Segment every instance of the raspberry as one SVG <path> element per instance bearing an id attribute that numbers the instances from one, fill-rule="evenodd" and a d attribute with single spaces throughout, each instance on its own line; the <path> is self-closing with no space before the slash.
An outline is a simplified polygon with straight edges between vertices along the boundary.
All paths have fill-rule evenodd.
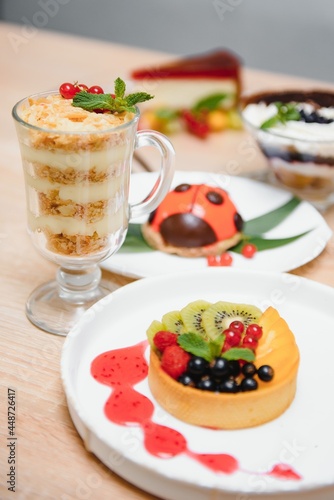
<path id="1" fill-rule="evenodd" d="M 161 361 L 161 368 L 174 379 L 178 379 L 180 375 L 182 375 L 186 371 L 188 363 L 191 357 L 190 354 L 185 351 L 178 345 L 170 345 L 164 350 Z"/>
<path id="2" fill-rule="evenodd" d="M 154 344 L 160 352 L 164 352 L 164 351 L 168 346 L 173 345 L 177 345 L 177 334 L 167 331 L 165 331 L 161 330 L 163 331 L 159 331 L 154 335 L 153 342 Z"/>

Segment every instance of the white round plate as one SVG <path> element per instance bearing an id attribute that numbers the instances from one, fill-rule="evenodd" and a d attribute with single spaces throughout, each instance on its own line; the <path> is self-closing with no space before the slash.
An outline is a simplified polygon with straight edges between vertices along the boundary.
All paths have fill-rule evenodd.
<path id="1" fill-rule="evenodd" d="M 334 320 L 333 313 L 334 289 L 294 275 L 221 268 L 209 268 L 191 273 L 181 273 L 139 280 L 118 290 L 100 301 L 87 312 L 68 336 L 63 347 L 61 365 L 62 378 L 72 419 L 88 450 L 92 452 L 109 468 L 130 482 L 151 493 L 169 500 L 213 500 L 289 499 L 329 500 L 334 498 L 334 474 L 333 461 L 334 439 L 334 403 L 332 385 L 334 378 Z M 154 405 L 153 421 L 178 431 L 186 438 L 188 449 L 196 453 L 230 454 L 237 459 L 240 469 L 230 474 L 214 472 L 185 453 L 166 459 L 158 458 L 147 451 L 144 444 L 142 429 L 138 426 L 128 427 L 114 424 L 105 416 L 104 407 L 112 392 L 111 388 L 95 380 L 91 374 L 91 364 L 96 357 L 111 350 L 130 347 L 144 340 L 147 327 L 153 319 L 160 319 L 165 312 L 181 308 L 191 301 L 199 298 L 214 302 L 220 300 L 255 304 L 263 310 L 270 305 L 275 306 L 295 334 L 301 357 L 296 396 L 291 406 L 277 419 L 254 428 L 230 431 L 209 429 L 188 425 L 171 416 L 157 404 L 150 392 L 146 378 L 135 386 L 136 390 L 147 397 Z M 267 473 L 277 464 L 284 464 L 291 468 L 300 476 L 300 480 L 274 477 Z M 149 347 L 144 353 L 147 361 Z"/>
<path id="2" fill-rule="evenodd" d="M 307 202 L 303 202 L 282 222 L 265 235 L 269 238 L 283 238 L 293 236 L 311 230 L 307 235 L 285 246 L 278 248 L 259 252 L 251 259 L 247 259 L 233 252 L 233 267 L 241 269 L 264 270 L 286 272 L 305 264 L 313 259 L 322 252 L 332 233 L 325 221 L 318 211 Z M 185 172 L 177 171 L 174 176 L 172 188 L 181 183 L 218 185 L 229 193 L 239 212 L 245 221 L 264 214 L 284 204 L 291 198 L 291 194 L 278 188 L 242 177 L 222 175 L 199 172 Z M 102 267 L 117 273 L 132 277 L 145 277 L 156 276 L 172 272 L 201 270 L 207 268 L 207 260 L 203 258 L 186 258 L 168 254 L 158 251 L 128 253 L 121 250 L 102 263 Z M 145 198 L 157 175 L 156 173 L 141 173 L 132 175 L 130 199 L 138 201 Z M 146 219 L 132 221 L 138 223 Z"/>

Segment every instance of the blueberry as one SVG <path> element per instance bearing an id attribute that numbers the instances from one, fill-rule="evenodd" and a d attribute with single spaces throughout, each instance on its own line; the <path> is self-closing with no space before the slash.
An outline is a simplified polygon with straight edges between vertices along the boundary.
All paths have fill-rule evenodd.
<path id="1" fill-rule="evenodd" d="M 239 392 L 239 387 L 237 383 L 234 379 L 228 379 L 223 381 L 219 384 L 218 389 L 219 392 L 230 393 L 235 393 Z"/>
<path id="2" fill-rule="evenodd" d="M 230 372 L 229 361 L 224 358 L 220 357 L 221 358 L 216 358 L 214 362 L 211 367 L 211 373 L 214 378 L 221 379 L 230 375 Z"/>
<path id="3" fill-rule="evenodd" d="M 187 368 L 187 372 L 191 375 L 199 377 L 204 375 L 208 372 L 209 366 L 209 362 L 204 359 L 204 358 L 198 356 L 194 356 L 189 360 Z"/>
<path id="4" fill-rule="evenodd" d="M 252 363 L 246 363 L 241 369 L 242 374 L 246 377 L 252 377 L 256 374 L 257 370 L 254 364 Z"/>
<path id="5" fill-rule="evenodd" d="M 217 387 L 215 381 L 210 378 L 206 377 L 198 381 L 196 385 L 196 388 L 207 391 L 216 391 Z"/>
<path id="6" fill-rule="evenodd" d="M 260 379 L 261 380 L 266 382 L 271 381 L 274 375 L 274 371 L 272 367 L 268 365 L 262 365 L 257 371 L 258 376 Z"/>
<path id="7" fill-rule="evenodd" d="M 243 379 L 240 385 L 240 389 L 245 392 L 248 391 L 256 390 L 258 386 L 258 384 L 256 380 L 253 378 L 247 377 Z"/>
<path id="8" fill-rule="evenodd" d="M 235 360 L 230 360 L 229 363 L 229 372 L 231 376 L 236 377 L 241 373 L 241 369 L 239 361 Z"/>
<path id="9" fill-rule="evenodd" d="M 195 385 L 193 380 L 190 376 L 189 374 L 185 373 L 178 378 L 178 382 L 186 386 L 193 386 Z"/>

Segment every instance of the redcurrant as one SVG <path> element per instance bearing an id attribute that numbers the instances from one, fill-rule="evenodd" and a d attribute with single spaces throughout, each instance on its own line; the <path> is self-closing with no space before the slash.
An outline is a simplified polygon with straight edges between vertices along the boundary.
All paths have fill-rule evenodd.
<path id="1" fill-rule="evenodd" d="M 230 329 L 227 329 L 223 332 L 225 336 L 226 342 L 232 347 L 238 346 L 241 340 L 241 333 L 237 331 L 235 331 L 229 328 Z"/>
<path id="2" fill-rule="evenodd" d="M 77 92 L 80 91 L 88 91 L 88 86 L 84 84 L 77 84 L 76 83 L 75 88 L 78 89 Z"/>
<path id="3" fill-rule="evenodd" d="M 247 327 L 246 332 L 247 335 L 250 335 L 257 340 L 260 339 L 263 333 L 262 327 L 260 325 L 253 323 L 255 324 L 251 324 Z"/>
<path id="4" fill-rule="evenodd" d="M 248 243 L 244 245 L 241 252 L 244 257 L 248 258 L 252 258 L 255 254 L 257 252 L 257 248 L 254 244 L 250 243 Z"/>
<path id="5" fill-rule="evenodd" d="M 71 83 L 64 83 L 59 87 L 59 91 L 62 97 L 66 99 L 72 99 L 77 92 L 76 87 Z"/>
<path id="6" fill-rule="evenodd" d="M 219 265 L 222 266 L 231 266 L 233 261 L 233 259 L 231 255 L 227 252 L 224 252 L 224 253 L 220 255 L 219 260 Z"/>
<path id="7" fill-rule="evenodd" d="M 96 94 L 103 94 L 104 92 L 103 88 L 97 85 L 93 85 L 95 86 L 90 87 L 88 90 L 89 93 Z"/>
<path id="8" fill-rule="evenodd" d="M 230 323 L 232 324 L 229 325 L 229 329 L 234 330 L 232 331 L 239 332 L 241 335 L 244 331 L 244 325 L 241 321 L 237 320 L 234 321 Z"/>
<path id="9" fill-rule="evenodd" d="M 255 350 L 258 344 L 258 341 L 253 336 L 246 334 L 243 339 L 242 342 L 242 346 L 250 349 Z"/>

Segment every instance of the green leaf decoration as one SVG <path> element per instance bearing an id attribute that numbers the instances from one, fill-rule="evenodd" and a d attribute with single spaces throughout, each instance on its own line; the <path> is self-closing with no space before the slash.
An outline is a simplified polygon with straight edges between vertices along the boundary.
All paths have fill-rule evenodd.
<path id="1" fill-rule="evenodd" d="M 253 243 L 256 247 L 258 252 L 260 251 L 277 248 L 288 244 L 308 234 L 311 230 L 305 232 L 295 236 L 277 239 L 267 239 L 260 236 L 248 237 L 242 240 L 235 246 L 229 249 L 230 251 L 241 254 L 243 246 L 247 243 Z"/>
<path id="2" fill-rule="evenodd" d="M 247 348 L 242 348 L 234 347 L 236 348 L 231 348 L 223 353 L 221 357 L 222 357 L 228 360 L 244 360 L 248 362 L 253 362 L 255 359 L 255 355 L 253 351 L 251 349 Z"/>
<path id="3" fill-rule="evenodd" d="M 211 359 L 213 359 L 220 356 L 223 346 L 226 336 L 225 334 L 221 334 L 214 340 L 209 342 L 211 354 Z"/>
<path id="4" fill-rule="evenodd" d="M 207 110 L 209 111 L 214 110 L 218 108 L 222 101 L 226 99 L 228 95 L 225 93 L 216 93 L 218 94 L 213 94 L 197 102 L 192 109 L 193 112 L 199 112 L 203 110 Z"/>
<path id="5" fill-rule="evenodd" d="M 200 335 L 196 333 L 190 333 L 186 333 L 178 335 L 178 344 L 186 351 L 193 355 L 201 357 L 205 359 L 210 362 L 212 359 L 212 355 L 211 351 L 210 342 L 205 341 L 205 339 Z"/>
<path id="6" fill-rule="evenodd" d="M 114 84 L 115 97 L 123 98 L 125 93 L 126 87 L 125 83 L 122 79 L 118 77 L 115 81 Z"/>
<path id="7" fill-rule="evenodd" d="M 279 123 L 284 124 L 288 121 L 299 121 L 301 117 L 299 110 L 297 109 L 297 105 L 293 103 L 287 103 L 277 102 L 273 104 L 275 104 L 277 111 L 275 115 L 264 122 L 262 124 L 260 127 L 261 129 L 265 130 L 274 126 Z"/>
<path id="8" fill-rule="evenodd" d="M 281 206 L 269 212 L 251 220 L 245 221 L 243 229 L 243 233 L 246 235 L 259 235 L 267 232 L 275 227 L 285 219 L 302 201 L 296 197 L 292 197 L 288 202 Z"/>

